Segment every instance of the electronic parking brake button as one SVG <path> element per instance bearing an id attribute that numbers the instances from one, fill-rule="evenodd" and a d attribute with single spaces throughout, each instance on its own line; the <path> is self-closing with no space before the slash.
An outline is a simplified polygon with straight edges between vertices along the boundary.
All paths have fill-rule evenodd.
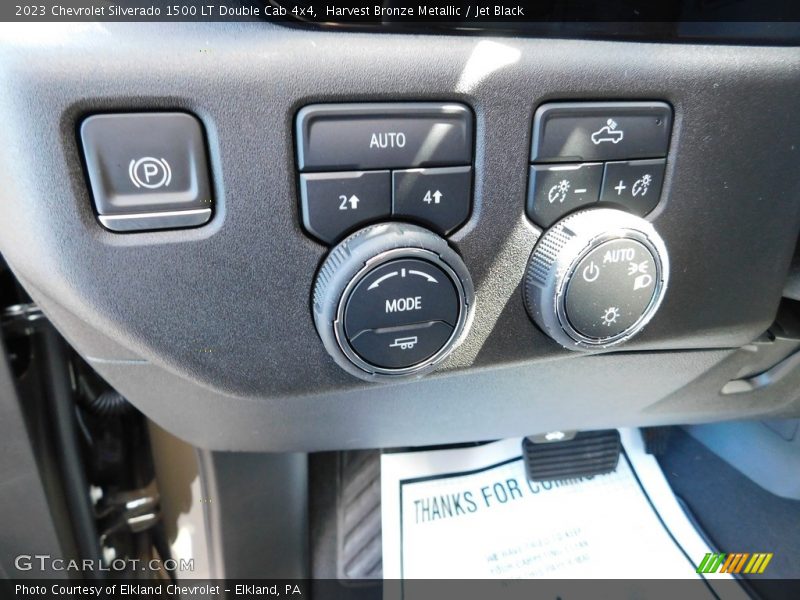
<path id="1" fill-rule="evenodd" d="M 192 227 L 205 224 L 212 216 L 213 199 L 203 130 L 200 121 L 190 114 L 179 112 L 94 114 L 82 122 L 80 132 L 86 167 L 98 220 L 109 230 L 121 232 Z"/>
<path id="2" fill-rule="evenodd" d="M 374 365 L 384 368 L 395 369 L 404 368 L 417 364 L 430 358 L 443 348 L 453 332 L 453 327 L 439 320 L 407 326 L 365 330 L 350 340 L 353 349 L 365 360 Z"/>
<path id="3" fill-rule="evenodd" d="M 380 330 L 436 321 L 452 327 L 457 323 L 460 311 L 458 295 L 448 275 L 440 268 L 425 260 L 410 258 L 388 262 L 376 268 L 361 279 L 350 295 L 346 305 L 344 319 L 345 332 L 351 341 L 367 330 Z"/>

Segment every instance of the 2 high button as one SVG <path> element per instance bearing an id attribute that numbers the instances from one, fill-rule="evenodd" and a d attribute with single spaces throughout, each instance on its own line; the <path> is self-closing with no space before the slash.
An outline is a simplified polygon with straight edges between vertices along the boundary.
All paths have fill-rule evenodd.
<path id="1" fill-rule="evenodd" d="M 296 130 L 302 219 L 305 230 L 320 240 L 330 245 L 360 226 L 392 216 L 421 223 L 446 236 L 463 224 L 469 216 L 471 204 L 473 126 L 471 110 L 461 104 L 421 103 L 397 103 L 393 104 L 324 104 L 305 107 L 297 115 Z"/>

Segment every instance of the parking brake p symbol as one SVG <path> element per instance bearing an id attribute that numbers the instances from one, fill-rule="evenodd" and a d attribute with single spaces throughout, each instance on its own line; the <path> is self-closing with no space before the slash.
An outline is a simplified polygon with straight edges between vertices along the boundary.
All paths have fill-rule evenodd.
<path id="1" fill-rule="evenodd" d="M 167 187 L 171 181 L 171 169 L 168 162 L 162 158 L 160 159 L 152 157 L 144 157 L 131 160 L 129 167 L 129 177 L 134 185 L 138 188 L 157 189 L 163 187 Z"/>

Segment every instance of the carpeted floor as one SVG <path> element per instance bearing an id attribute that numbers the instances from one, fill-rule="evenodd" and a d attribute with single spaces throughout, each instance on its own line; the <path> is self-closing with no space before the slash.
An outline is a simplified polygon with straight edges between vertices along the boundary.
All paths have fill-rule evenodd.
<path id="1" fill-rule="evenodd" d="M 789 500 L 773 495 L 757 485 L 679 428 L 674 428 L 667 452 L 659 461 L 674 491 L 687 505 L 702 528 L 720 552 L 773 552 L 774 556 L 764 574 L 749 577 L 748 581 L 756 592 L 769 599 L 787 597 L 780 595 L 780 586 L 758 584 L 766 578 L 789 579 L 800 579 L 800 501 Z"/>

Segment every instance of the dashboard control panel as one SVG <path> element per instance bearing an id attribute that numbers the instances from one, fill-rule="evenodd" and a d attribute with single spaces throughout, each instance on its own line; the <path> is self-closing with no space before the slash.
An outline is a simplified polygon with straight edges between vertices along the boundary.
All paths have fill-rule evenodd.
<path id="1" fill-rule="evenodd" d="M 448 355 L 466 333 L 474 305 L 473 285 L 466 266 L 444 239 L 421 227 L 400 223 L 386 223 L 370 226 L 355 233 L 333 248 L 320 268 L 313 293 L 314 316 L 317 329 L 327 350 L 340 366 L 363 379 L 372 380 L 423 374 L 433 368 Z"/>
<path id="2" fill-rule="evenodd" d="M 534 114 L 528 194 L 526 209 L 529 218 L 539 226 L 548 227 L 570 212 L 599 203 L 615 205 L 636 215 L 644 216 L 655 208 L 660 198 L 672 125 L 672 108 L 664 102 L 605 102 L 599 103 L 555 102 L 541 105 Z"/>
<path id="3" fill-rule="evenodd" d="M 306 233 L 332 247 L 318 272 L 313 291 L 314 322 L 326 350 L 342 368 L 369 381 L 423 375 L 441 362 L 467 334 L 475 306 L 473 284 L 466 265 L 444 238 L 464 224 L 472 211 L 474 122 L 472 110 L 461 103 L 385 103 L 317 104 L 304 107 L 296 114 L 295 131 L 301 219 Z M 555 341 L 572 350 L 605 349 L 630 339 L 650 320 L 661 303 L 670 273 L 666 247 L 650 223 L 643 219 L 659 202 L 672 126 L 672 108 L 664 102 L 551 102 L 538 107 L 533 118 L 526 215 L 545 230 L 530 255 L 523 287 L 524 302 L 533 321 Z M 206 223 L 211 215 L 211 185 L 202 124 L 194 116 L 179 112 L 99 114 L 85 118 L 79 131 L 98 220 L 111 231 L 127 231 L 186 227 Z"/>
<path id="4" fill-rule="evenodd" d="M 301 219 L 306 231 L 325 244 L 333 244 L 360 226 L 373 222 L 393 218 L 418 222 L 443 235 L 448 235 L 463 224 L 470 215 L 472 200 L 473 115 L 469 108 L 457 103 L 359 103 L 310 105 L 300 110 L 296 119 L 297 165 L 299 170 Z"/>
<path id="5" fill-rule="evenodd" d="M 80 24 L 59 24 L 59 36 L 7 36 L 0 48 L 3 183 L 0 253 L 33 301 L 102 377 L 163 429 L 199 447 L 226 451 L 291 452 L 428 445 L 527 435 L 531 430 L 602 429 L 617 423 L 645 426 L 790 414 L 786 399 L 800 375 L 756 391 L 719 397 L 727 383 L 771 367 L 764 359 L 777 351 L 763 338 L 787 298 L 797 298 L 798 182 L 795 177 L 800 120 L 796 107 L 800 60 L 796 47 L 773 44 L 672 42 L 516 37 L 434 36 L 398 32 L 382 36 L 268 23 L 194 23 L 172 29 L 107 22 L 102 35 Z M 558 262 L 572 273 L 563 307 L 525 277 L 530 257 L 559 231 L 578 233 L 567 219 L 586 211 L 594 221 L 605 210 L 615 211 L 602 230 L 619 261 L 604 263 L 599 239 L 560 250 Z M 179 115 L 196 129 L 198 186 L 207 186 L 209 203 L 114 207 L 102 201 L 166 200 L 187 172 L 168 145 L 186 135 L 151 120 L 160 114 Z M 584 177 L 555 190 L 547 219 L 528 210 L 532 167 Z M 398 269 L 383 264 L 408 260 L 438 283 L 401 271 L 369 292 L 396 285 L 380 320 L 350 291 Z M 344 239 L 372 227 L 426 230 L 425 244 L 406 234 L 357 256 L 334 250 Z M 302 218 L 302 179 L 320 187 L 339 177 L 347 182 L 320 193 L 343 224 L 329 216 Z M 138 120 L 93 150 L 82 135 L 95 118 Z M 667 254 L 652 251 L 654 236 L 630 237 L 642 224 L 620 227 L 621 214 L 645 220 L 663 240 Z M 454 322 L 448 302 L 440 313 L 422 282 L 449 298 L 463 286 L 465 302 Z M 129 177 L 130 161 L 165 158 L 173 176 L 158 188 L 164 173 L 154 161 L 134 168 L 140 188 Z M 376 349 L 365 343 L 395 326 L 403 332 Z M 108 229 L 129 212 L 118 223 L 151 221 L 133 233 Z M 657 292 L 649 281 L 666 255 L 669 263 Z M 467 275 L 449 279 L 462 262 L 476 290 L 470 304 Z M 425 219 L 418 210 L 454 211 L 452 216 Z M 210 220 L 186 228 L 171 215 Z M 377 190 L 374 204 L 352 185 Z M 578 206 L 576 191 L 584 188 L 592 201 Z M 115 172 L 107 182 L 92 160 Z M 567 177 L 540 184 L 546 193 Z M 396 249 L 432 252 L 384 255 Z M 409 333 L 414 326 L 443 335 Z M 427 137 L 442 153 L 420 144 Z M 368 218 L 348 220 L 369 208 Z"/>
<path id="6" fill-rule="evenodd" d="M 306 106 L 297 114 L 296 129 L 301 215 L 306 232 L 329 245 L 352 233 L 331 250 L 319 271 L 314 290 L 314 321 L 328 353 L 345 369 L 363 379 L 373 380 L 425 374 L 448 354 L 468 328 L 473 293 L 468 269 L 443 238 L 463 224 L 471 212 L 473 112 L 461 104 L 400 103 L 396 104 L 327 104 Z M 540 106 L 533 117 L 527 215 L 545 231 L 531 254 L 522 293 L 530 316 L 552 339 L 572 350 L 606 349 L 630 339 L 652 318 L 663 297 L 669 274 L 667 251 L 661 238 L 643 217 L 657 205 L 662 187 L 672 124 L 672 108 L 663 102 L 551 103 Z M 386 222 L 353 232 L 360 226 L 388 219 L 416 222 L 427 227 Z"/>

